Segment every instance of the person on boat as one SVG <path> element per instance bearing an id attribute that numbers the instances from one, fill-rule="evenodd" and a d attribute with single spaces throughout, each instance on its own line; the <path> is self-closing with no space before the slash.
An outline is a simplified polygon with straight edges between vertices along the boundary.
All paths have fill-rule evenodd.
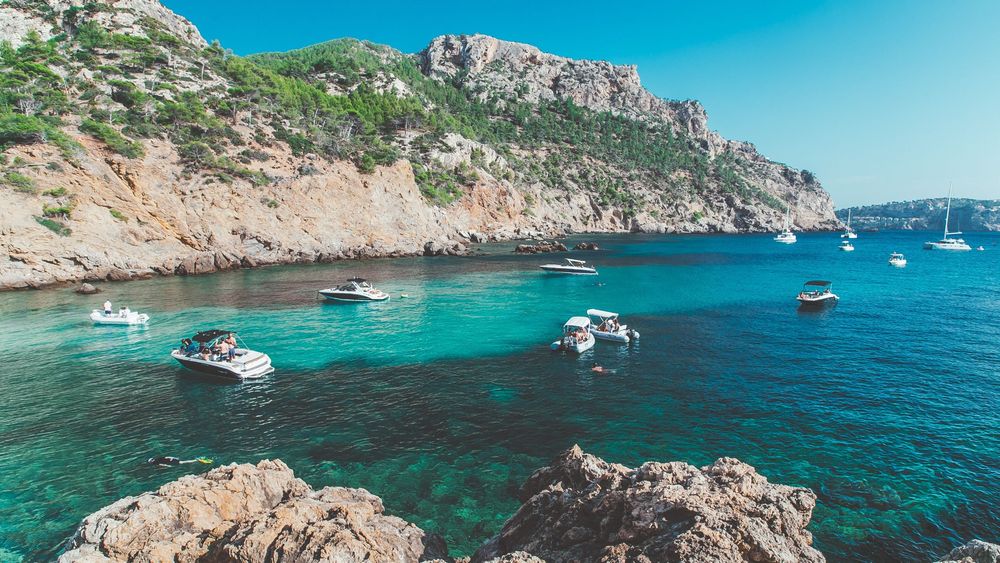
<path id="1" fill-rule="evenodd" d="M 195 343 L 189 338 L 186 338 L 181 341 L 181 352 L 188 356 L 192 356 L 196 355 L 199 351 L 199 345 Z"/>
<path id="2" fill-rule="evenodd" d="M 208 361 L 211 359 L 212 350 L 205 346 L 201 346 L 199 353 L 203 360 Z"/>
<path id="3" fill-rule="evenodd" d="M 109 318 L 112 314 L 112 304 L 110 300 L 106 300 L 103 306 L 104 308 L 104 312 L 105 316 L 109 316 Z"/>
<path id="4" fill-rule="evenodd" d="M 227 337 L 224 341 L 229 345 L 229 358 L 230 360 L 234 359 L 236 355 L 237 343 L 234 333 L 229 333 Z"/>
<path id="5" fill-rule="evenodd" d="M 224 357 L 228 360 L 231 359 L 230 352 L 231 349 L 229 345 L 226 340 L 222 340 L 217 343 L 216 350 L 220 357 Z"/>

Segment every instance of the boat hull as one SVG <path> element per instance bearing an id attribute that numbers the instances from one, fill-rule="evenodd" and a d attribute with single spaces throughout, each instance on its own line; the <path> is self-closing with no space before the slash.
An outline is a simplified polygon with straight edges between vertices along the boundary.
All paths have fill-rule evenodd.
<path id="1" fill-rule="evenodd" d="M 907 261 L 905 260 L 889 260 L 889 265 L 894 267 L 901 268 L 905 267 L 907 265 Z"/>
<path id="2" fill-rule="evenodd" d="M 967 244 L 962 243 L 960 244 L 944 244 L 937 242 L 925 242 L 923 248 L 926 250 L 960 251 L 971 251 L 971 247 Z"/>
<path id="3" fill-rule="evenodd" d="M 175 350 L 171 353 L 172 357 L 185 367 L 198 372 L 233 380 L 240 381 L 258 379 L 273 372 L 274 368 L 271 364 L 269 356 L 260 352 L 246 351 L 231 362 L 206 360 L 198 356 L 187 356 Z"/>
<path id="4" fill-rule="evenodd" d="M 810 297 L 799 296 L 796 298 L 801 309 L 820 309 L 831 306 L 838 302 L 839 298 L 833 294 L 827 294 L 814 297 L 808 296 Z"/>
<path id="5" fill-rule="evenodd" d="M 386 301 L 391 297 L 387 294 L 371 296 L 373 295 L 361 295 L 350 293 L 333 293 L 320 291 L 319 293 L 326 299 L 330 301 L 343 302 L 371 302 Z"/>
<path id="6" fill-rule="evenodd" d="M 549 273 L 571 275 L 597 275 L 596 269 L 583 267 L 579 268 L 556 265 L 543 265 L 539 268 Z"/>
<path id="7" fill-rule="evenodd" d="M 148 314 L 134 313 L 124 316 L 114 314 L 107 316 L 101 311 L 95 310 L 90 314 L 90 318 L 94 324 L 112 326 L 139 326 L 144 325 L 148 322 L 149 318 Z"/>
<path id="8" fill-rule="evenodd" d="M 628 330 L 625 326 L 619 330 L 614 332 L 610 332 L 602 331 L 592 328 L 591 331 L 595 338 L 602 340 L 624 344 L 628 344 L 634 339 L 638 339 L 639 335 L 637 332 Z"/>
<path id="9" fill-rule="evenodd" d="M 589 337 L 582 342 L 572 343 L 574 344 L 565 345 L 562 339 L 556 341 L 551 344 L 552 351 L 564 351 L 573 352 L 579 354 L 593 348 L 596 342 L 594 335 L 588 333 Z"/>

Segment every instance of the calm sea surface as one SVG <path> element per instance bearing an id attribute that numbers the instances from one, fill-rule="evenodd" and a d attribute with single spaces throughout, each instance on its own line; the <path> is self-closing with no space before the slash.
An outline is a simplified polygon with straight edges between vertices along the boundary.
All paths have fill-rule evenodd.
<path id="1" fill-rule="evenodd" d="M 804 234 L 792 247 L 773 243 L 768 236 L 594 236 L 604 250 L 580 255 L 600 266 L 600 277 L 551 277 L 536 269 L 553 256 L 513 256 L 507 247 L 485 247 L 483 257 L 382 260 L 240 271 L 201 277 L 179 277 L 105 286 L 100 297 L 77 296 L 67 289 L 0 294 L 0 560 L 52 560 L 82 517 L 123 496 L 148 491 L 199 467 L 155 468 L 143 464 L 149 456 L 210 457 L 220 464 L 279 457 L 312 485 L 363 486 L 383 498 L 388 511 L 444 535 L 454 554 L 469 554 L 517 509 L 514 492 L 530 472 L 573 443 L 610 460 L 635 465 L 645 460 L 683 460 L 700 466 L 730 455 L 752 464 L 773 482 L 809 487 L 820 497 L 810 528 L 830 560 L 927 560 L 973 538 L 998 541 L 1000 525 L 1000 235 L 970 233 L 967 240 L 987 251 L 956 254 L 920 250 L 925 233 L 861 233 L 854 253 L 838 252 L 836 234 Z M 251 346 L 269 352 L 278 371 L 260 383 L 232 384 L 186 372 L 167 355 L 180 338 L 207 328 L 237 329 Z M 643 334 L 637 346 L 623 347 L 602 342 L 579 358 L 548 350 L 566 319 L 591 307 L 615 310 Z M 359 274 L 394 296 L 388 303 L 336 305 L 318 301 L 316 291 Z M 86 317 L 106 298 L 152 315 L 148 329 L 94 327 Z M 842 302 L 825 313 L 799 313 L 793 298 L 803 281 L 816 278 L 832 280 Z M 903 270 L 886 265 L 890 251 L 905 252 L 911 263 Z M 600 377 L 588 369 L 595 360 L 616 373 Z"/>

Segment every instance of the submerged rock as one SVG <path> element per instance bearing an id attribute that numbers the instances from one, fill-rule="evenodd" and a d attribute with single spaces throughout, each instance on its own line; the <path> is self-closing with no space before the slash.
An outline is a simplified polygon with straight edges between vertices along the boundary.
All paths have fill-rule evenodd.
<path id="1" fill-rule="evenodd" d="M 567 247 L 562 243 L 557 241 L 543 241 L 545 240 L 537 242 L 536 244 L 518 244 L 513 252 L 521 254 L 536 254 L 541 253 L 564 252 L 568 251 Z"/>
<path id="2" fill-rule="evenodd" d="M 610 463 L 573 447 L 556 458 L 551 466 L 536 471 L 521 488 L 522 507 L 506 522 L 499 534 L 475 553 L 472 563 L 482 563 L 504 554 L 522 550 L 551 563 L 578 561 L 622 562 L 629 561 L 825 561 L 823 555 L 812 547 L 812 535 L 805 529 L 810 520 L 816 497 L 807 489 L 771 484 L 752 467 L 733 458 L 722 458 L 702 469 L 680 462 L 648 462 L 636 469 Z"/>
<path id="3" fill-rule="evenodd" d="M 83 283 L 73 291 L 78 294 L 87 295 L 98 294 L 101 290 L 89 283 Z"/>
<path id="4" fill-rule="evenodd" d="M 240 561 L 357 561 L 383 562 L 414 561 L 448 556 L 444 541 L 397 517 L 385 515 L 381 500 L 364 489 L 329 487 L 314 491 L 280 461 L 263 460 L 255 466 L 248 464 L 221 467 L 199 476 L 186 476 L 165 485 L 157 491 L 123 499 L 85 518 L 59 561 L 63 563 L 109 561 L 235 562 Z"/>
<path id="5" fill-rule="evenodd" d="M 574 246 L 574 250 L 591 250 L 595 251 L 600 249 L 596 243 L 592 242 L 581 242 Z"/>
<path id="6" fill-rule="evenodd" d="M 972 563 L 1000 563 L 1000 545 L 975 539 L 965 544 L 955 548 L 946 556 L 937 563 L 949 562 Z"/>

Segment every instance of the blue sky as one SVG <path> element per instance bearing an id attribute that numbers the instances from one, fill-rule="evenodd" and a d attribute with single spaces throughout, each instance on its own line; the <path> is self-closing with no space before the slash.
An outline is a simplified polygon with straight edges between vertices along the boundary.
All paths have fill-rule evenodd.
<path id="1" fill-rule="evenodd" d="M 645 87 L 663 98 L 699 99 L 708 110 L 710 126 L 730 138 L 750 140 L 769 158 L 815 172 L 839 206 L 944 195 L 952 182 L 956 196 L 1000 199 L 1000 2 L 992 0 L 932 0 L 721 2 L 509 2 L 505 3 L 355 2 L 288 0 L 283 2 L 164 0 L 165 5 L 193 21 L 208 40 L 217 39 L 239 54 L 292 49 L 338 37 L 354 37 L 391 45 L 405 52 L 418 52 L 433 36 L 450 33 L 481 33 L 536 45 L 544 51 L 575 58 L 605 59 L 620 64 L 637 64 Z"/>

